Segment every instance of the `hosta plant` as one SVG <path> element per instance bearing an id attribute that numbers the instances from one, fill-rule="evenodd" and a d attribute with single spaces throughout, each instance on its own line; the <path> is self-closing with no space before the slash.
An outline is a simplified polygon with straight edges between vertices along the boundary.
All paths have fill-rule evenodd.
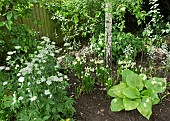
<path id="1" fill-rule="evenodd" d="M 160 101 L 160 97 L 159 99 L 158 93 L 162 93 L 165 91 L 166 87 L 166 81 L 164 78 L 160 78 L 154 77 L 148 80 L 145 74 L 141 74 L 139 75 L 127 69 L 122 72 L 122 80 L 119 84 L 115 85 L 108 90 L 108 96 L 109 94 L 113 98 L 111 102 L 111 109 L 113 112 L 117 112 L 125 109 L 127 111 L 137 109 L 142 115 L 148 119 L 149 119 L 152 113 L 152 106 L 159 103 Z"/>

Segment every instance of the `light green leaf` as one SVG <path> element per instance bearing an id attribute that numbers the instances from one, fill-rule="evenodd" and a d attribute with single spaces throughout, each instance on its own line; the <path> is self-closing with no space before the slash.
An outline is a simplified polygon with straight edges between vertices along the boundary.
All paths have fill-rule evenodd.
<path id="1" fill-rule="evenodd" d="M 123 105 L 124 103 L 125 110 L 132 110 L 137 108 L 139 104 L 140 100 L 141 99 L 137 99 L 133 100 L 128 98 L 124 98 L 123 101 Z"/>
<path id="2" fill-rule="evenodd" d="M 152 90 L 148 90 L 150 89 L 146 90 L 145 90 L 141 92 L 141 95 L 146 96 L 152 97 L 151 98 L 153 106 L 154 104 L 158 104 L 160 101 L 160 100 L 157 93 L 153 93 L 155 92 Z"/>
<path id="3" fill-rule="evenodd" d="M 135 99 L 140 98 L 140 93 L 138 89 L 136 88 L 131 87 L 127 87 L 127 88 L 123 90 L 123 94 L 127 97 L 131 99 Z"/>
<path id="4" fill-rule="evenodd" d="M 115 112 L 120 111 L 124 109 L 123 100 L 122 98 L 114 98 L 113 100 L 112 98 L 111 105 L 111 111 Z"/>
<path id="5" fill-rule="evenodd" d="M 125 82 L 121 82 L 120 84 L 114 86 L 109 89 L 107 94 L 111 96 L 112 97 L 117 97 L 117 96 L 121 98 L 123 98 L 124 97 L 123 92 L 123 91 L 127 86 Z"/>
<path id="6" fill-rule="evenodd" d="M 142 90 L 144 86 L 143 82 L 142 77 L 135 73 L 132 73 L 131 71 L 131 73 L 127 75 L 126 80 L 128 86 L 131 87 L 138 88 L 139 92 L 140 91 Z"/>
<path id="7" fill-rule="evenodd" d="M 12 17 L 12 12 L 11 11 L 7 13 L 7 20 L 10 20 Z"/>
<path id="8" fill-rule="evenodd" d="M 75 13 L 74 17 L 74 21 L 76 25 L 79 21 L 79 19 Z"/>
<path id="9" fill-rule="evenodd" d="M 134 72 L 127 69 L 125 69 L 124 71 L 123 69 L 122 76 L 122 80 L 125 81 L 126 81 L 126 78 L 127 76 L 132 74 Z"/>
<path id="10" fill-rule="evenodd" d="M 7 29 L 11 30 L 11 26 L 13 22 L 9 20 L 9 22 L 8 20 L 5 24 L 7 28 Z"/>
<path id="11" fill-rule="evenodd" d="M 162 78 L 153 77 L 152 79 L 148 80 L 145 81 L 145 87 L 148 89 L 150 89 L 154 91 L 154 93 L 163 93 L 166 89 L 166 79 Z"/>
<path id="12" fill-rule="evenodd" d="M 152 102 L 150 97 L 146 96 L 145 96 L 143 97 L 142 98 L 142 99 L 138 107 L 137 108 L 138 111 L 145 117 L 149 120 L 150 117 L 152 113 Z"/>
<path id="13" fill-rule="evenodd" d="M 5 22 L 0 22 L 0 27 L 5 25 Z"/>
<path id="14" fill-rule="evenodd" d="M 44 121 L 49 119 L 50 117 L 51 116 L 47 116 L 43 117 L 43 119 Z"/>

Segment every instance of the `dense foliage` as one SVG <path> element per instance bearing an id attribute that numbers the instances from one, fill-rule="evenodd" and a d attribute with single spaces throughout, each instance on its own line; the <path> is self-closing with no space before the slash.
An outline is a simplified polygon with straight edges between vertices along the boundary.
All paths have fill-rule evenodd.
<path id="1" fill-rule="evenodd" d="M 161 13 L 165 9 L 160 7 L 160 1 L 156 0 L 119 0 L 115 1 L 109 0 L 112 7 L 110 11 L 113 16 L 112 35 L 112 55 L 114 68 L 106 68 L 104 57 L 106 48 L 105 45 L 105 1 L 103 0 L 1 0 L 0 3 L 0 87 L 0 120 L 5 121 L 13 119 L 19 120 L 30 121 L 35 120 L 39 121 L 66 120 L 71 120 L 75 111 L 72 98 L 68 94 L 69 80 L 69 76 L 75 77 L 78 81 L 73 90 L 76 98 L 83 93 L 91 93 L 96 85 L 107 91 L 109 95 L 115 98 L 111 103 L 111 110 L 114 111 L 138 109 L 142 115 L 149 119 L 152 105 L 159 103 L 158 93 L 164 92 L 166 87 L 166 80 L 154 76 L 166 77 L 167 72 L 169 71 L 170 65 L 169 39 L 164 40 L 169 36 L 170 24 L 168 21 L 168 16 L 164 17 Z M 36 33 L 26 26 L 17 22 L 17 17 L 29 18 L 29 14 L 34 4 L 38 4 L 46 8 L 55 24 L 56 29 L 60 29 L 64 35 L 63 42 L 64 40 L 63 48 L 57 48 L 54 43 L 47 37 L 37 38 Z M 147 76 L 147 79 L 142 79 L 140 73 Z M 86 47 L 82 47 L 81 43 L 89 43 Z M 164 74 L 158 76 L 157 72 L 163 72 Z M 145 110 L 144 103 L 150 108 Z M 145 63 L 142 62 L 144 57 Z"/>

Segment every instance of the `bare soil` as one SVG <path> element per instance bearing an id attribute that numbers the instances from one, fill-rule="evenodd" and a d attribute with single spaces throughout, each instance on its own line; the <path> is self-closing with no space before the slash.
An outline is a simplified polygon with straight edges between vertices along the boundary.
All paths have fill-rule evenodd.
<path id="1" fill-rule="evenodd" d="M 111 98 L 110 98 L 106 95 L 106 91 L 100 90 L 100 88 L 96 88 L 93 92 L 89 94 L 81 95 L 76 101 L 74 106 L 76 110 L 75 116 L 74 117 L 75 121 L 147 121 L 147 119 L 140 114 L 137 110 L 130 111 L 112 112 L 110 110 L 110 106 Z M 152 116 L 151 116 L 149 121 L 170 121 L 170 96 L 168 96 L 162 100 L 158 105 L 154 105 L 153 107 L 153 111 Z"/>

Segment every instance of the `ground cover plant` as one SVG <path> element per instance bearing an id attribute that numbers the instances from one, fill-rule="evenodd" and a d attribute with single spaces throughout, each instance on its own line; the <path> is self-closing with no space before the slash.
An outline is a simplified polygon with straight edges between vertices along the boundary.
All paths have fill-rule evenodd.
<path id="1" fill-rule="evenodd" d="M 160 120 L 152 116 L 161 116 L 161 111 L 170 111 L 170 107 L 162 108 L 164 103 L 168 106 L 169 102 L 170 58 L 169 35 L 170 25 L 161 12 L 160 1 L 156 0 L 130 0 L 108 1 L 113 6 L 109 11 L 112 15 L 112 40 L 111 55 L 113 67 L 108 68 L 105 57 L 107 49 L 105 37 L 105 16 L 106 10 L 105 1 L 101 0 L 30 0 L 26 1 L 4 0 L 0 2 L 0 20 L 2 20 L 0 23 L 0 76 L 0 120 L 5 121 L 11 120 L 38 121 L 66 121 L 79 120 L 100 121 L 107 120 L 111 121 L 118 120 L 122 121 L 127 120 L 126 115 L 122 115 L 124 108 L 128 115 L 129 120 L 133 120 L 131 113 L 135 112 L 141 121 L 149 120 Z M 37 38 L 37 32 L 31 30 L 25 25 L 20 24 L 16 22 L 18 17 L 25 17 L 29 18 L 29 13 L 33 4 L 39 4 L 46 8 L 55 24 L 56 29 L 60 29 L 64 37 L 64 42 L 62 47 L 57 47 L 55 43 L 48 37 Z M 99 114 L 104 117 L 109 115 L 113 119 L 102 118 L 100 119 L 96 118 Z M 170 119 L 166 114 L 163 119 Z M 134 111 L 138 110 L 142 117 Z M 100 110 L 103 103 L 107 103 Z M 155 110 L 160 113 L 155 114 Z M 121 115 L 119 118 L 115 118 L 119 115 Z M 93 101 L 98 103 L 93 104 Z"/>

